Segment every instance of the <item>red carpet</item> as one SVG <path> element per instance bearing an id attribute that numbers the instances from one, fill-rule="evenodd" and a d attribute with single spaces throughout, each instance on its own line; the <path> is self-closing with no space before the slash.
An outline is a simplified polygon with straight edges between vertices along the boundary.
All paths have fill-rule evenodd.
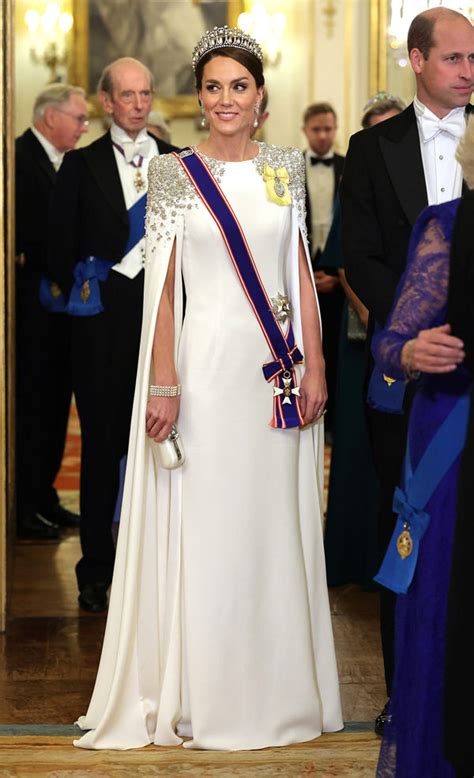
<path id="1" fill-rule="evenodd" d="M 80 471 L 81 441 L 79 421 L 76 408 L 74 401 L 71 406 L 71 410 L 69 419 L 66 443 L 61 469 L 55 482 L 55 488 L 62 492 L 67 491 L 77 492 L 80 487 Z"/>

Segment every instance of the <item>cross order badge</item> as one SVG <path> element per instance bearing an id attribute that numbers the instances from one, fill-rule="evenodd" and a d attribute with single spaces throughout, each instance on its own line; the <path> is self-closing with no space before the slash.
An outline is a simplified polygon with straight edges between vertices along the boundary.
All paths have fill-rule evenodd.
<path id="1" fill-rule="evenodd" d="M 283 384 L 283 388 L 278 387 L 280 386 L 275 386 L 273 390 L 273 396 L 276 397 L 282 395 L 285 397 L 282 401 L 282 404 L 291 404 L 291 396 L 294 395 L 300 398 L 300 388 L 298 387 L 291 388 L 292 380 L 292 374 L 288 371 L 284 371 L 282 378 Z"/>
<path id="2" fill-rule="evenodd" d="M 143 177 L 139 168 L 137 168 L 134 179 L 134 185 L 137 192 L 140 192 L 144 190 L 146 186 L 146 183 Z"/>

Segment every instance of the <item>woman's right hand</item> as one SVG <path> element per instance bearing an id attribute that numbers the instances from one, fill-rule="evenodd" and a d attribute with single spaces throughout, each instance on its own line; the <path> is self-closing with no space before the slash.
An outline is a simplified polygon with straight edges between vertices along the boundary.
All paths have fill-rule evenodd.
<path id="1" fill-rule="evenodd" d="M 146 434 L 156 442 L 163 442 L 169 435 L 178 417 L 179 411 L 179 397 L 161 397 L 151 396 L 148 401 L 146 415 Z"/>
<path id="2" fill-rule="evenodd" d="M 451 328 L 448 323 L 434 328 L 420 331 L 415 339 L 408 341 L 404 346 L 401 354 L 402 366 L 409 371 L 417 371 L 429 373 L 446 373 L 455 370 L 465 357 L 463 340 L 451 335 Z"/>

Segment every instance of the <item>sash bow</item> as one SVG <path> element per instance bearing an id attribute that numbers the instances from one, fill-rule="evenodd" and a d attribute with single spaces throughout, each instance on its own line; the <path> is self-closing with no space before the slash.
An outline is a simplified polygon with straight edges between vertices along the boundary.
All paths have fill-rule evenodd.
<path id="1" fill-rule="evenodd" d="M 426 512 L 412 505 L 405 491 L 396 486 L 393 501 L 393 511 L 400 517 L 402 521 L 409 524 L 411 534 L 420 540 L 428 526 L 430 518 Z"/>
<path id="2" fill-rule="evenodd" d="M 111 267 L 116 263 L 92 256 L 85 260 L 77 263 L 74 269 L 74 278 L 75 282 L 73 286 L 67 307 L 67 313 L 76 316 L 90 316 L 100 314 L 104 309 L 101 301 L 99 281 L 106 281 Z"/>

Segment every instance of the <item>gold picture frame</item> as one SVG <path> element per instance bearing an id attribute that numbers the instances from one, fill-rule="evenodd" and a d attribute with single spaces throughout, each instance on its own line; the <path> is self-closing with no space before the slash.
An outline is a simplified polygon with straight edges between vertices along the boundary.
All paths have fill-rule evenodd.
<path id="1" fill-rule="evenodd" d="M 376 93 L 387 89 L 387 36 L 388 0 L 371 0 L 370 9 L 370 60 L 369 83 L 369 94 L 372 95 Z"/>
<path id="2" fill-rule="evenodd" d="M 73 7 L 74 25 L 72 33 L 72 46 L 71 59 L 68 71 L 68 82 L 81 86 L 86 90 L 92 109 L 92 116 L 101 115 L 98 100 L 91 89 L 89 64 L 90 28 L 90 0 L 73 0 Z M 160 111 L 165 119 L 170 119 L 194 117 L 199 109 L 196 94 L 189 94 L 162 96 L 158 94 L 155 99 L 153 107 Z M 239 14 L 245 9 L 245 0 L 217 0 L 216 5 L 223 4 L 227 7 L 227 23 L 231 26 L 236 25 Z M 199 5 L 202 0 L 187 0 L 192 5 Z M 134 55 L 129 51 L 123 50 L 118 56 Z M 183 4 L 186 0 L 180 0 Z M 129 0 L 132 4 L 134 0 Z"/>

